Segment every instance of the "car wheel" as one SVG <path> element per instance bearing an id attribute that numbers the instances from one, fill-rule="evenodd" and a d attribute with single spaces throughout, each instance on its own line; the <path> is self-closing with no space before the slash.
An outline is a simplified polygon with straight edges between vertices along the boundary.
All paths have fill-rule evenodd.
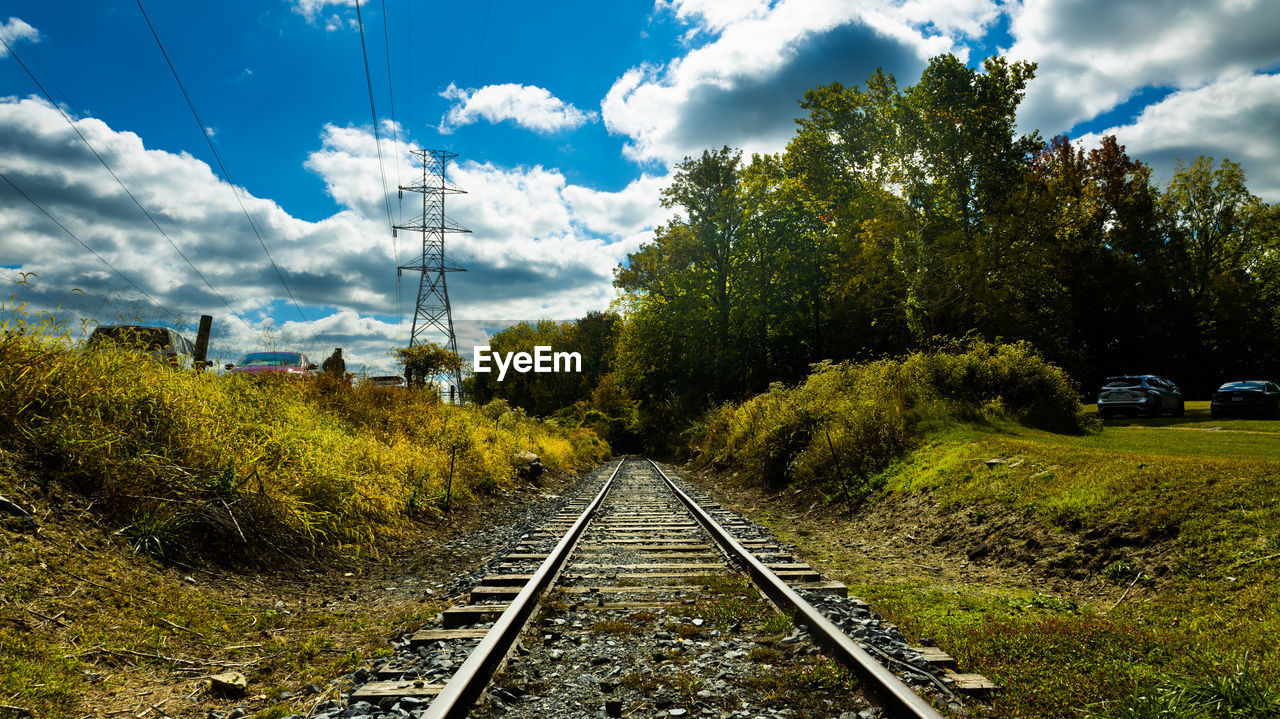
<path id="1" fill-rule="evenodd" d="M 1183 417 L 1185 414 L 1185 401 L 1180 401 L 1177 407 L 1171 414 L 1175 417 Z"/>
<path id="2" fill-rule="evenodd" d="M 1099 414 L 1103 420 L 1110 419 L 1114 416 L 1114 412 L 1108 408 L 1099 408 Z"/>
<path id="3" fill-rule="evenodd" d="M 1211 419 L 1217 419 L 1221 418 L 1221 412 L 1216 409 L 1211 409 Z"/>

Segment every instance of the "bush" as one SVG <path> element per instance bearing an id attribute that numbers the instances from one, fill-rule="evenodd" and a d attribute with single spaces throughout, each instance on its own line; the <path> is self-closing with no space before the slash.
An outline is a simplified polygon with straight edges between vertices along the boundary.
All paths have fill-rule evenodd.
<path id="1" fill-rule="evenodd" d="M 31 318 L 12 308 L 0 323 L 0 443 L 50 477 L 99 500 L 97 505 L 124 528 L 137 550 L 170 557 L 174 552 L 296 554 L 345 544 L 369 548 L 403 530 L 412 515 L 437 512 L 454 455 L 452 491 L 455 504 L 515 483 L 514 453 L 522 449 L 537 453 L 548 468 L 579 470 L 607 456 L 608 447 L 589 431 L 560 428 L 513 413 L 441 404 L 432 392 L 352 386 L 339 382 L 178 371 L 122 349 L 86 350 L 76 348 L 64 330 L 46 318 Z"/>
<path id="2" fill-rule="evenodd" d="M 826 485 L 846 499 L 866 493 L 867 481 L 903 454 L 930 429 L 956 421 L 983 421 L 1006 419 L 1058 432 L 1085 432 L 1092 426 L 1080 406 L 1075 386 L 1062 370 L 1044 361 L 1027 343 L 999 344 L 973 339 L 901 358 L 862 363 L 818 363 L 804 383 L 791 389 L 775 383 L 768 391 L 738 405 L 728 404 L 708 416 L 699 439 L 700 463 L 741 469 L 775 487 L 790 483 Z"/>

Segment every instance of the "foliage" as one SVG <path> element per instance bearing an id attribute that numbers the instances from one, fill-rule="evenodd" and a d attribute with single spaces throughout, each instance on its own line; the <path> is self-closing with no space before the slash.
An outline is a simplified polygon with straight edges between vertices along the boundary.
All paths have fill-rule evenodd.
<path id="1" fill-rule="evenodd" d="M 640 404 L 641 424 L 658 428 L 684 424 L 722 401 L 739 401 L 776 383 L 800 381 L 814 362 L 851 360 L 922 349 L 936 336 L 1027 342 L 1090 389 L 1110 374 L 1140 371 L 1168 375 L 1194 395 L 1210 392 L 1227 376 L 1270 376 L 1280 343 L 1280 208 L 1249 193 L 1239 165 L 1202 158 L 1178 168 L 1164 189 L 1152 185 L 1150 169 L 1108 136 L 1093 148 L 1016 133 L 1016 112 L 1036 65 L 990 57 L 979 71 L 945 54 L 932 59 L 915 86 L 899 87 L 893 76 L 876 71 L 861 88 L 834 83 L 807 91 L 801 105 L 807 111 L 785 153 L 746 160 L 729 147 L 685 159 L 662 198 L 674 215 L 614 273 L 625 323 L 617 338 L 616 379 Z"/>
<path id="2" fill-rule="evenodd" d="M 766 392 L 737 405 L 728 403 L 715 413 L 700 439 L 701 462 L 737 468 L 774 486 L 790 483 L 827 486 L 849 499 L 864 492 L 867 481 L 902 455 L 929 429 L 954 420 L 981 421 L 1000 417 L 1064 432 L 1082 432 L 1091 426 L 1076 400 L 1077 390 L 1063 371 L 1047 363 L 1026 343 L 995 345 L 976 338 L 963 343 L 950 343 L 940 349 L 866 363 L 818 363 L 805 382 L 791 389 L 777 383 Z"/>
<path id="3" fill-rule="evenodd" d="M 581 372 L 520 373 L 509 371 L 501 382 L 496 371 L 477 374 L 465 383 L 469 396 L 482 404 L 499 398 L 536 416 L 548 416 L 579 401 L 588 399 L 601 378 L 612 371 L 615 339 L 618 328 L 618 316 L 605 312 L 591 312 L 574 322 L 557 322 L 550 320 L 517 323 L 491 336 L 489 345 L 494 355 L 518 352 L 533 353 L 536 346 L 548 346 L 555 352 L 577 352 L 581 358 Z"/>
<path id="4" fill-rule="evenodd" d="M 532 354 L 536 346 L 548 346 L 555 352 L 577 352 L 581 358 L 581 372 L 509 373 L 500 382 L 495 372 L 477 374 L 467 380 L 468 396 L 479 402 L 501 402 L 538 416 L 549 416 L 562 425 L 590 429 L 620 452 L 641 450 L 639 412 L 637 404 L 617 381 L 614 371 L 614 353 L 621 322 L 617 315 L 605 312 L 592 312 L 575 321 L 563 323 L 545 320 L 534 323 L 518 323 L 495 334 L 489 342 L 493 353 L 524 352 Z"/>
<path id="5" fill-rule="evenodd" d="M 1104 719 L 1200 719 L 1208 717 L 1227 719 L 1280 719 L 1280 692 L 1249 666 L 1240 666 L 1232 673 L 1199 677 L 1178 677 L 1165 680 L 1151 690 L 1134 696 L 1125 707 L 1094 716 Z"/>
<path id="6" fill-rule="evenodd" d="M 1183 418 L 1140 419 L 1085 435 L 1057 434 L 1004 423 L 955 425 L 934 433 L 878 477 L 884 483 L 865 521 L 845 522 L 826 517 L 800 522 L 792 511 L 781 511 L 774 520 L 775 529 L 877 610 L 911 637 L 931 637 L 966 670 L 984 674 L 1002 686 L 991 707 L 974 715 L 1073 718 L 1088 713 L 1110 717 L 1167 716 L 1174 717 L 1229 716 L 1183 700 L 1191 683 L 1240 706 L 1264 706 L 1280 693 L 1280 659 L 1275 638 L 1280 631 L 1280 539 L 1280 427 L 1275 422 L 1241 421 L 1212 432 L 1196 431 L 1224 425 L 1209 418 L 1207 402 L 1193 402 Z M 916 525 L 906 555 L 923 550 L 961 556 L 978 542 L 990 548 L 977 573 L 921 568 L 865 550 L 864 541 L 895 521 Z"/>
<path id="7" fill-rule="evenodd" d="M 98 506 L 125 528 L 137 551 L 169 557 L 175 552 L 294 554 L 347 543 L 371 550 L 445 490 L 451 453 L 456 453 L 453 494 L 463 501 L 516 481 L 513 453 L 527 449 L 539 455 L 547 467 L 581 469 L 605 455 L 607 448 L 592 434 L 508 414 L 494 419 L 474 407 L 442 405 L 431 392 L 350 386 L 340 382 L 274 376 L 255 377 L 179 371 L 122 348 L 80 349 L 48 318 L 27 317 L 20 307 L 10 307 L 0 324 L 0 444 L 66 485 L 99 499 Z"/>
<path id="8" fill-rule="evenodd" d="M 393 352 L 398 364 L 404 369 L 408 384 L 412 387 L 419 388 L 425 387 L 428 381 L 442 374 L 460 373 L 463 361 L 459 355 L 438 344 L 431 342 L 424 342 L 409 347 L 397 348 Z"/>

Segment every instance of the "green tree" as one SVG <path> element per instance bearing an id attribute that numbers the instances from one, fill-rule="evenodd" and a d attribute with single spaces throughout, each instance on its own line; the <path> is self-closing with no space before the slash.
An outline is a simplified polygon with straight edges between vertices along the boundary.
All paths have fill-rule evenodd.
<path id="1" fill-rule="evenodd" d="M 452 374 L 460 371 L 464 360 L 457 354 L 435 343 L 425 342 L 409 347 L 393 349 L 394 357 L 405 373 L 406 381 L 411 387 L 421 388 L 426 386 L 427 382 L 443 374 Z"/>
<path id="2" fill-rule="evenodd" d="M 1170 278 L 1182 301 L 1181 308 L 1191 322 L 1182 322 L 1181 343 L 1188 348 L 1187 363 L 1200 370 L 1194 380 L 1205 390 L 1224 378 L 1275 367 L 1262 359 L 1277 349 L 1275 305 L 1267 301 L 1275 295 L 1274 256 L 1277 232 L 1277 210 L 1248 191 L 1244 170 L 1226 158 L 1216 168 L 1212 158 L 1202 156 L 1189 166 L 1179 160 L 1172 178 L 1160 196 L 1159 205 L 1173 259 Z"/>
<path id="3" fill-rule="evenodd" d="M 613 370 L 616 336 L 621 322 L 616 314 L 605 312 L 593 312 L 573 322 L 558 322 L 546 319 L 535 322 L 521 322 L 495 333 L 490 339 L 490 352 L 497 354 L 525 352 L 533 355 L 537 346 L 551 347 L 553 352 L 577 352 L 582 359 L 581 372 L 522 373 L 510 372 L 499 382 L 497 372 L 479 373 L 468 381 L 468 395 L 481 404 L 499 398 L 534 415 L 549 416 L 588 398 L 601 379 Z"/>

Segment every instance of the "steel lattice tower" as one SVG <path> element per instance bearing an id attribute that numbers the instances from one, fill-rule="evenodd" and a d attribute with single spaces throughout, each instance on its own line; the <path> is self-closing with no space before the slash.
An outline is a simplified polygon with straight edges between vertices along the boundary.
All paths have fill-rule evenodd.
<path id="1" fill-rule="evenodd" d="M 417 262 L 399 266 L 398 273 L 407 270 L 420 272 L 420 281 L 409 346 L 414 346 L 434 335 L 443 337 L 442 345 L 456 354 L 457 348 L 446 281 L 446 273 L 465 271 L 445 258 L 445 233 L 469 233 L 470 231 L 451 222 L 445 216 L 445 196 L 452 194 L 465 194 L 465 191 L 449 185 L 446 175 L 447 163 L 458 154 L 441 150 L 412 150 L 422 163 L 422 177 L 420 183 L 398 187 L 402 191 L 422 193 L 422 215 L 405 224 L 394 226 L 399 230 L 420 232 L 422 239 L 422 256 Z M 446 372 L 445 377 L 456 390 L 458 401 L 461 401 L 461 372 Z"/>

